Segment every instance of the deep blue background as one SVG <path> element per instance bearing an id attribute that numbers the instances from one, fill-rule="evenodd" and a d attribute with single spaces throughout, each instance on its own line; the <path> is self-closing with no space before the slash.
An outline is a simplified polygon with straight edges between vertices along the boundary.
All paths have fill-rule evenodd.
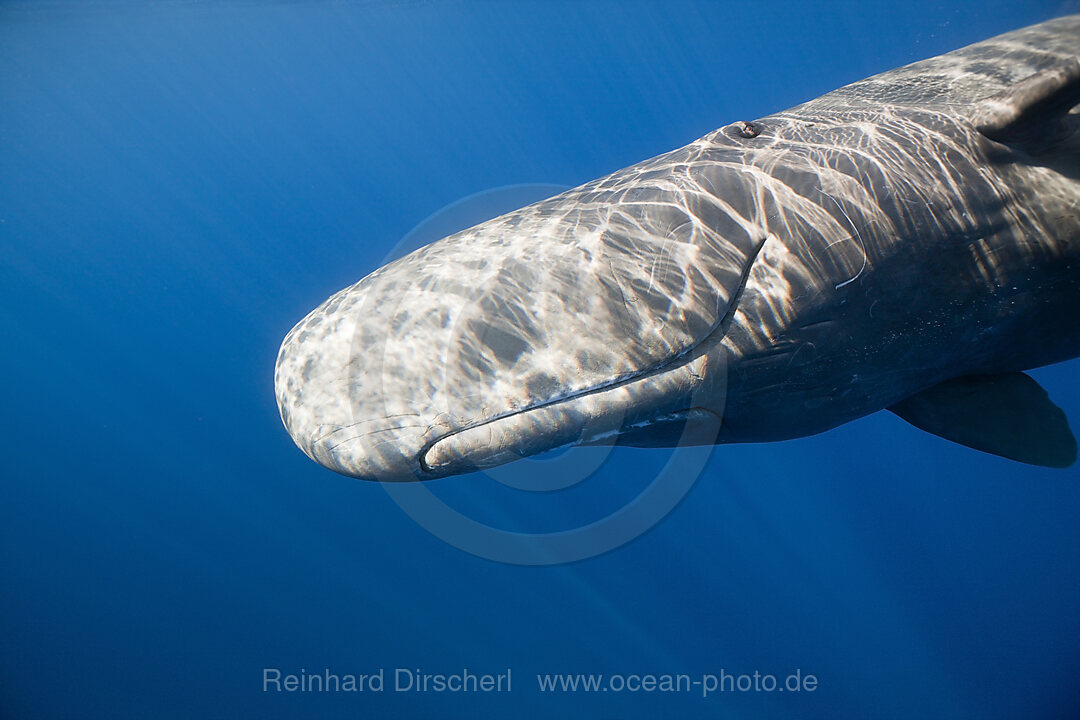
<path id="1" fill-rule="evenodd" d="M 16 718 L 578 717 L 1065 718 L 1080 714 L 1080 473 L 1030 468 L 950 445 L 883 413 L 799 442 L 719 448 L 689 497 L 655 529 L 618 551 L 570 566 L 526 569 L 483 561 L 444 544 L 413 523 L 381 488 L 325 472 L 296 449 L 278 420 L 271 381 L 276 350 L 287 329 L 325 297 L 369 272 L 424 218 L 470 193 L 521 182 L 574 185 L 683 144 L 723 124 L 785 108 L 862 77 L 1079 8 L 1076 3 L 638 2 L 4 3 L 0 14 L 0 716 Z M 442 492 L 475 512 L 524 529 L 574 527 L 631 498 L 666 458 L 661 451 L 617 451 L 596 478 L 566 494 L 515 493 L 479 474 L 438 481 Z M 815 673 L 820 687 L 814 694 L 614 694 L 541 696 L 532 677 L 538 672 L 720 672 Z M 503 695 L 263 694 L 261 669 L 360 672 L 400 666 L 439 671 L 514 671 L 514 693 Z M 1080 362 L 1034 372 L 1080 428 Z"/>

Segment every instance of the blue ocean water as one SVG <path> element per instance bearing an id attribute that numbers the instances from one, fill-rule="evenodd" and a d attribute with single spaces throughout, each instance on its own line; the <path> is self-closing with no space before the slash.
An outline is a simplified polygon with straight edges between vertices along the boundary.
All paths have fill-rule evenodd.
<path id="1" fill-rule="evenodd" d="M 273 394 L 273 364 L 283 334 L 321 300 L 376 268 L 424 220 L 475 194 L 528 183 L 573 186 L 690 141 L 723 124 L 786 108 L 856 79 L 1066 12 L 1080 11 L 1075 2 L 756 3 L 603 1 L 589 2 L 99 2 L 0 3 L 0 377 L 4 378 L 0 455 L 0 716 L 14 718 L 688 718 L 1071 718 L 1080 714 L 1080 472 L 1027 467 L 951 445 L 882 412 L 822 435 L 790 442 L 717 448 L 684 500 L 651 530 L 611 552 L 570 564 L 532 568 L 482 559 L 444 542 L 413 521 L 383 488 L 326 472 L 297 450 L 281 425 Z M 667 462 L 667 452 L 619 449 L 586 482 L 564 492 L 523 493 L 480 473 L 435 482 L 435 491 L 462 513 L 503 528 L 532 532 L 580 527 L 634 499 Z M 690 691 L 541 692 L 537 674 L 748 676 L 815 676 L 814 689 Z M 512 674 L 510 692 L 396 691 L 398 668 L 413 674 Z M 278 691 L 268 674 L 385 674 L 382 692 Z M 1033 371 L 1080 429 L 1080 360 Z M 546 472 L 534 462 L 511 472 Z"/>

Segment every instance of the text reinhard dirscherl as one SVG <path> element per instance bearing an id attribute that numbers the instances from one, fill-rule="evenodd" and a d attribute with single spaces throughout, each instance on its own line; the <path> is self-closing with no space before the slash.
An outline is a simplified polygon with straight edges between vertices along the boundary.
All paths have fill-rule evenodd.
<path id="1" fill-rule="evenodd" d="M 400 692 L 499 693 L 512 692 L 512 668 L 507 668 L 502 672 L 475 672 L 467 668 L 446 672 L 429 673 L 417 668 L 378 668 L 364 674 L 334 672 L 328 668 L 313 673 L 301 667 L 298 671 L 284 672 L 279 668 L 262 668 L 262 692 L 293 693 L 358 692 L 379 693 L 387 691 Z M 639 673 L 617 674 L 536 674 L 537 690 L 542 693 L 643 692 L 698 692 L 704 698 L 714 693 L 779 692 L 811 693 L 818 689 L 818 677 L 799 669 L 782 676 L 758 672 L 736 674 L 720 669 L 718 673 L 705 673 L 700 675 Z"/>
<path id="2" fill-rule="evenodd" d="M 426 673 L 419 669 L 397 668 L 390 670 L 380 668 L 368 674 L 334 673 L 327 667 L 321 672 L 309 672 L 303 668 L 296 672 L 285 674 L 278 668 L 264 668 L 262 686 L 263 692 L 383 692 L 388 689 L 397 692 L 510 692 L 512 676 L 510 667 L 501 673 L 475 673 L 466 668 L 459 671 L 447 673 Z"/>

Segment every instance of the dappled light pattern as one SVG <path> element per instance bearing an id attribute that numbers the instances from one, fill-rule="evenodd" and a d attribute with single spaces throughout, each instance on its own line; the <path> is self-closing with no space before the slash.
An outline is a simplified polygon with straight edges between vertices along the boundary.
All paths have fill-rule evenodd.
<path id="1" fill-rule="evenodd" d="M 578 440 L 590 440 L 693 408 L 724 418 L 724 440 L 772 439 L 816 432 L 881 408 L 944 378 L 947 367 L 993 365 L 1017 338 L 1000 332 L 1021 316 L 1036 321 L 1073 298 L 1076 271 L 1061 272 L 1079 254 L 1078 180 L 1019 149 L 989 141 L 972 122 L 981 104 L 1036 73 L 1075 63 L 1080 40 L 1080 16 L 1045 23 L 880 75 L 755 122 L 753 134 L 733 123 L 686 146 L 451 236 L 389 264 L 329 299 L 294 328 L 282 344 L 275 380 L 282 417 L 296 443 L 316 461 L 345 474 L 385 480 L 433 477 L 502 462 Z M 1017 363 L 1052 361 L 1070 347 L 1050 347 Z M 1075 154 L 1080 141 L 1065 132 L 1053 153 Z M 1059 288 L 1050 302 L 1032 292 L 1048 285 Z"/>

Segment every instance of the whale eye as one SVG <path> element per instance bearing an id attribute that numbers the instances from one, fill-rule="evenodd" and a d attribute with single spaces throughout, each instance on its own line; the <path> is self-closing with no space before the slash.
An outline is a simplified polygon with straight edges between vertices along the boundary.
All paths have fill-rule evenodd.
<path id="1" fill-rule="evenodd" d="M 753 138 L 759 136 L 764 129 L 763 125 L 757 122 L 741 121 L 722 127 L 723 134 L 732 139 L 737 140 Z"/>
<path id="2" fill-rule="evenodd" d="M 739 135 L 744 138 L 750 138 L 757 137 L 761 132 L 763 128 L 760 124 L 752 122 L 742 121 L 738 121 L 736 125 Z"/>

